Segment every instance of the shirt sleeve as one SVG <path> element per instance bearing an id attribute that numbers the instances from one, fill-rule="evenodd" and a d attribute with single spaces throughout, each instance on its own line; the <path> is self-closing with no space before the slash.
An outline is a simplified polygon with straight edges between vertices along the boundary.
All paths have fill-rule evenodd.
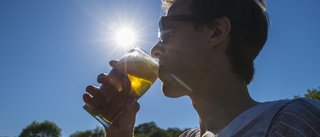
<path id="1" fill-rule="evenodd" d="M 180 137 L 200 137 L 200 129 L 198 128 L 194 129 L 191 129 L 186 131 L 179 136 Z"/>
<path id="2" fill-rule="evenodd" d="M 320 104 L 314 102 L 310 103 L 305 99 L 297 99 L 293 101 L 284 106 L 281 110 L 277 112 L 270 124 L 266 135 L 268 137 L 320 137 L 320 112 L 319 108 Z"/>

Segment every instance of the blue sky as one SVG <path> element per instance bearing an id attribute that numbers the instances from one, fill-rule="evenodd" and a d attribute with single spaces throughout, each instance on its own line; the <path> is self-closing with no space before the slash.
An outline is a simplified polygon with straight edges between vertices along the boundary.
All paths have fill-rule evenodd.
<path id="1" fill-rule="evenodd" d="M 52 1 L 34 0 L 23 1 L 13 0 L 0 0 L 0 81 L 1 91 L 0 102 L 1 106 L 0 117 L 0 136 L 18 136 L 25 127 L 35 121 L 41 122 L 48 120 L 57 124 L 62 130 L 62 136 L 66 137 L 75 132 L 94 128 L 101 125 L 82 109 L 83 104 L 82 95 L 85 91 L 85 87 L 90 84 L 99 85 L 96 81 L 96 76 L 101 73 L 111 71 L 107 61 L 114 59 L 119 59 L 128 49 L 117 45 L 113 39 L 115 32 L 122 27 L 130 27 L 135 30 L 138 40 L 136 45 L 148 51 L 157 43 L 157 24 L 161 15 L 160 0 L 91 0 L 56 0 Z M 255 62 L 256 74 L 253 81 L 249 86 L 250 93 L 254 99 L 261 102 L 287 98 L 291 98 L 295 95 L 304 95 L 308 89 L 320 87 L 319 59 L 320 43 L 320 27 L 319 10 L 320 1 L 316 0 L 301 1 L 295 0 L 266 0 L 268 12 L 272 23 L 267 43 Z M 137 115 L 136 124 L 154 121 L 160 128 L 177 127 L 182 129 L 198 127 L 198 118 L 188 97 L 173 99 L 165 97 L 160 90 L 161 83 L 158 79 L 151 88 L 139 101 L 141 108 Z"/>

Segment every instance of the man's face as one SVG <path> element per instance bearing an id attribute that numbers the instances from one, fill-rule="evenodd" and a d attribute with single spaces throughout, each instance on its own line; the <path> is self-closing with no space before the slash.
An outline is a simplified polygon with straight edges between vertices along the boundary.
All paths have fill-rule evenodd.
<path id="1" fill-rule="evenodd" d="M 195 88 L 196 90 L 199 81 L 201 81 L 201 77 L 205 74 L 206 70 L 205 67 L 208 56 L 210 53 L 209 41 L 205 32 L 200 30 L 195 30 L 194 22 L 188 21 L 177 21 L 171 20 L 166 22 L 166 26 L 171 29 L 168 33 L 168 38 L 163 42 L 159 42 L 151 51 L 153 56 L 159 59 L 159 79 L 163 82 L 162 89 L 164 94 L 169 97 L 179 97 L 185 95 L 190 95 Z M 177 0 L 177 2 L 172 5 L 168 12 L 167 16 L 184 15 L 193 15 L 186 7 L 185 2 L 181 0 Z"/>

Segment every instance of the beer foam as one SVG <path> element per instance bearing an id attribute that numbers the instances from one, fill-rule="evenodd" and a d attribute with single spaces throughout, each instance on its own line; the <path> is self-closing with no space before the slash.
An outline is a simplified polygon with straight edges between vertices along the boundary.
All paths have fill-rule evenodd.
<path id="1" fill-rule="evenodd" d="M 116 67 L 119 71 L 124 73 L 126 74 L 130 74 L 135 76 L 144 78 L 153 82 L 154 81 L 156 80 L 158 73 L 158 67 L 159 67 L 158 63 L 147 54 L 137 48 L 135 48 L 121 58 L 121 60 L 117 63 Z"/>

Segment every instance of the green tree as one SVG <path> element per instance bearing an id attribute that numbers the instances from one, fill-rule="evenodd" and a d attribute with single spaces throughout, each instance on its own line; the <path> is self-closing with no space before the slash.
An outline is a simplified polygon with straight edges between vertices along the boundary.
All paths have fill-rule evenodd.
<path id="1" fill-rule="evenodd" d="M 135 126 L 134 133 L 135 135 L 142 134 L 148 135 L 149 134 L 154 130 L 159 129 L 159 127 L 157 127 L 157 126 L 154 122 L 151 122 L 147 123 L 141 124 L 136 127 Z"/>
<path id="2" fill-rule="evenodd" d="M 178 137 L 185 131 L 189 129 L 181 130 L 178 128 L 168 128 L 167 131 L 167 136 L 170 137 Z"/>
<path id="3" fill-rule="evenodd" d="M 167 132 L 165 130 L 158 128 L 154 130 L 146 137 L 169 137 L 167 134 Z"/>
<path id="4" fill-rule="evenodd" d="M 314 100 L 320 102 L 320 88 L 319 86 L 317 91 L 317 89 L 310 89 L 312 90 L 308 89 L 307 92 L 309 93 L 304 94 L 304 97 L 313 99 Z M 295 96 L 294 97 L 294 98 L 298 98 L 301 96 L 299 95 Z"/>
<path id="5" fill-rule="evenodd" d="M 309 92 L 303 96 L 307 97 L 305 98 L 310 98 L 315 100 L 319 102 L 320 102 L 320 88 L 319 86 L 317 91 L 317 89 L 311 89 L 313 90 L 308 89 L 307 91 Z"/>
<path id="6" fill-rule="evenodd" d="M 72 137 L 104 137 L 104 131 L 102 127 L 101 128 L 99 127 L 94 128 L 96 129 L 91 130 L 87 130 L 83 132 L 79 131 L 78 131 L 75 133 L 69 136 Z"/>
<path id="7" fill-rule="evenodd" d="M 189 129 L 181 130 L 178 128 L 169 128 L 166 130 L 159 128 L 154 122 L 150 122 L 148 123 L 141 124 L 136 127 L 135 126 L 134 135 L 136 137 L 177 137 L 181 135 L 184 131 L 188 130 Z"/>
<path id="8" fill-rule="evenodd" d="M 134 132 L 134 137 L 178 137 L 185 131 L 189 129 L 181 130 L 178 128 L 169 128 L 166 130 L 159 128 L 154 122 L 150 122 L 148 123 L 144 123 L 139 125 L 135 127 Z M 104 132 L 103 128 L 101 128 L 97 127 L 97 128 L 93 130 L 79 131 L 69 136 L 72 137 L 104 137 Z"/>
<path id="9" fill-rule="evenodd" d="M 61 130 L 55 123 L 47 121 L 41 122 L 43 123 L 39 123 L 35 121 L 33 123 L 29 125 L 24 129 L 23 130 L 19 136 L 20 137 L 60 137 L 61 135 Z"/>

